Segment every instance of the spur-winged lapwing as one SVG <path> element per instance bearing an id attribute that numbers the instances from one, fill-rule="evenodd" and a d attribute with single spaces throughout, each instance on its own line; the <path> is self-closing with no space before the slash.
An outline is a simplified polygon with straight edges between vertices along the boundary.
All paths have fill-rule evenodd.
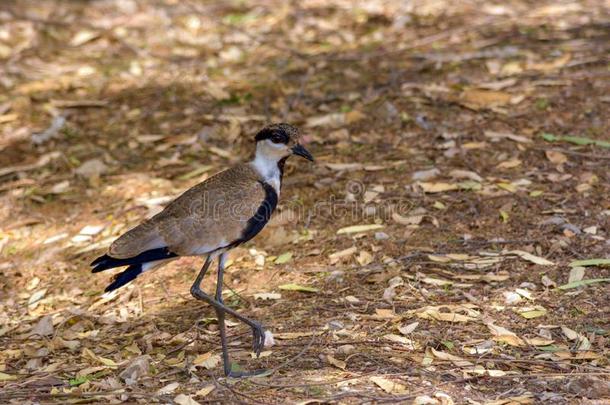
<path id="1" fill-rule="evenodd" d="M 253 332 L 253 350 L 258 356 L 264 345 L 265 333 L 262 325 L 241 315 L 234 310 L 224 305 L 222 297 L 223 273 L 227 251 L 251 239 L 261 231 L 268 221 L 277 204 L 280 192 L 285 161 L 292 155 L 298 155 L 313 162 L 313 157 L 299 142 L 299 130 L 290 124 L 281 123 L 267 126 L 256 134 L 256 151 L 254 160 L 248 163 L 240 164 L 213 176 L 188 190 L 171 203 L 161 212 L 122 235 L 110 245 L 109 252 L 92 262 L 94 273 L 117 267 L 128 266 L 125 270 L 118 274 L 104 291 L 112 291 L 125 285 L 144 272 L 181 256 L 206 256 L 206 260 L 191 288 L 192 296 L 212 305 L 216 311 L 222 347 L 225 375 L 234 377 L 251 375 L 256 373 L 236 372 L 231 370 L 228 353 L 225 326 L 225 313 L 232 315 L 251 327 Z M 215 298 L 201 291 L 200 284 L 213 260 L 219 257 L 217 282 Z"/>

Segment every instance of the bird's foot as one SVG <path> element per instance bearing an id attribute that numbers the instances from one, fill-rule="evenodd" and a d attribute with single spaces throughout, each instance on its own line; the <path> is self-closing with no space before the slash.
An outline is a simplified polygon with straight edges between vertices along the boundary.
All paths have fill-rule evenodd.
<path id="1" fill-rule="evenodd" d="M 252 328 L 253 336 L 253 351 L 258 358 L 261 352 L 264 347 L 265 339 L 265 330 L 262 325 L 257 322 L 253 322 Z"/>

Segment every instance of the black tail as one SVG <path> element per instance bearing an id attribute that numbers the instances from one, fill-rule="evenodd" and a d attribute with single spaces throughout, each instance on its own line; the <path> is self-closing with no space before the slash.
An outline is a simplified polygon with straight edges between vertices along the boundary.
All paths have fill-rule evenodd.
<path id="1" fill-rule="evenodd" d="M 149 262 L 167 259 L 169 258 L 176 257 L 177 255 L 169 251 L 167 247 L 152 249 L 141 253 L 138 255 L 131 258 L 121 259 L 114 258 L 106 254 L 95 259 L 90 265 L 93 266 L 92 273 L 100 272 L 105 270 L 128 265 L 137 265 Z"/>
<path id="2" fill-rule="evenodd" d="M 127 269 L 120 273 L 115 276 L 114 280 L 111 284 L 106 287 L 104 291 L 107 292 L 112 291 L 121 287 L 135 279 L 138 275 L 142 273 L 142 264 L 133 264 L 135 265 L 130 265 Z"/>

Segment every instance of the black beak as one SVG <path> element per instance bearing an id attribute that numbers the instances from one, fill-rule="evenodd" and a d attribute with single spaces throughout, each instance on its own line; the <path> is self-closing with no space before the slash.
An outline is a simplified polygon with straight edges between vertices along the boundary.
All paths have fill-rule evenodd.
<path id="1" fill-rule="evenodd" d="M 296 155 L 300 156 L 308 160 L 313 162 L 314 160 L 313 156 L 301 145 L 300 144 L 296 144 L 292 149 L 293 154 Z"/>

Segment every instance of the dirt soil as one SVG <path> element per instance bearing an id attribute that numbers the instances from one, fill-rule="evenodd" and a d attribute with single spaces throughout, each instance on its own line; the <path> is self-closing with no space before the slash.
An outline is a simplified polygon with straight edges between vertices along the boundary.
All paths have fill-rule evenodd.
<path id="1" fill-rule="evenodd" d="M 101 0 L 97 1 L 2 1 L 0 16 L 0 403 L 21 404 L 74 403 L 344 403 L 487 404 L 566 403 L 607 404 L 610 399 L 609 339 L 610 317 L 608 261 L 576 262 L 610 257 L 610 4 L 606 1 L 350 1 L 346 0 L 256 1 Z M 257 360 L 251 353 L 250 329 L 234 321 L 229 328 L 232 358 L 243 369 L 268 369 L 268 374 L 248 380 L 223 377 L 215 311 L 190 297 L 189 289 L 203 259 L 182 258 L 107 296 L 101 294 L 116 270 L 92 275 L 88 266 L 118 235 L 159 210 L 182 191 L 230 165 L 251 158 L 254 133 L 267 122 L 287 121 L 301 127 L 316 164 L 295 158 L 288 162 L 278 212 L 266 230 L 246 245 L 231 252 L 224 301 L 242 313 L 263 323 L 275 340 Z M 215 274 L 205 279 L 204 289 L 214 290 Z"/>

